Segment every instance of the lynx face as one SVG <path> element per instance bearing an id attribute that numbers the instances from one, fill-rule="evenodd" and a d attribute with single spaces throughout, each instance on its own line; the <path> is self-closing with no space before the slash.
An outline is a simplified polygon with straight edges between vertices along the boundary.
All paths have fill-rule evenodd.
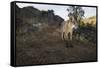
<path id="1" fill-rule="evenodd" d="M 78 28 L 78 23 L 76 22 L 72 22 L 72 28 L 73 30 L 77 30 Z"/>

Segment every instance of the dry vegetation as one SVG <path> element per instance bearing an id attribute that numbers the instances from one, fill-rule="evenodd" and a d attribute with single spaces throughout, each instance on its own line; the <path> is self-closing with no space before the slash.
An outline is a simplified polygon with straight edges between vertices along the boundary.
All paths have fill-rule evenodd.
<path id="1" fill-rule="evenodd" d="M 96 40 L 94 43 L 93 40 L 90 41 L 85 38 L 82 36 L 80 36 L 80 40 L 75 38 L 77 37 L 75 36 L 73 37 L 75 37 L 72 42 L 73 47 L 68 47 L 67 49 L 66 45 L 68 45 L 65 41 L 61 40 L 61 38 L 60 33 L 55 31 L 55 29 L 51 28 L 46 28 L 48 29 L 43 29 L 43 30 L 38 32 L 34 32 L 26 33 L 22 35 L 18 34 L 16 38 L 17 40 L 17 49 L 16 53 L 17 65 L 21 65 L 36 64 L 42 64 L 57 63 L 73 62 L 89 61 L 96 61 Z"/>

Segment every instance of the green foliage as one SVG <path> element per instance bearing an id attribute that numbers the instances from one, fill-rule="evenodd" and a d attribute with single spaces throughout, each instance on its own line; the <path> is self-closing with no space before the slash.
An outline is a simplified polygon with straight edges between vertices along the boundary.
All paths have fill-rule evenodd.
<path id="1" fill-rule="evenodd" d="M 81 42 L 86 42 L 84 43 L 89 42 L 95 43 L 96 41 L 96 29 L 93 25 L 89 24 L 90 23 L 85 24 L 82 22 L 81 21 L 80 26 L 77 31 L 76 34 L 74 32 L 74 39 L 75 37 L 77 41 L 78 40 Z"/>
<path id="2" fill-rule="evenodd" d="M 80 27 L 85 26 L 84 22 L 82 21 L 80 21 L 79 25 Z"/>

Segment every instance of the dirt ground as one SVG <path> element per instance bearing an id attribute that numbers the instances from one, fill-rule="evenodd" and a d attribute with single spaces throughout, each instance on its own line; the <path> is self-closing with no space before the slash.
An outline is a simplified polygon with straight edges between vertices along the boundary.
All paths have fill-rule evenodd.
<path id="1" fill-rule="evenodd" d="M 16 45 L 16 65 L 29 65 L 44 64 L 59 63 L 77 62 L 93 61 L 96 61 L 97 60 L 96 49 L 96 44 L 95 44 L 91 42 L 81 42 L 78 40 L 74 40 L 71 42 L 72 46 L 73 47 L 65 47 L 69 44 L 65 44 L 67 43 L 61 39 L 60 34 L 51 30 L 52 31 L 48 30 L 50 31 L 48 32 L 45 31 L 47 30 L 40 32 L 32 32 L 28 34 L 20 35 L 16 37 L 16 42 L 17 40 Z"/>

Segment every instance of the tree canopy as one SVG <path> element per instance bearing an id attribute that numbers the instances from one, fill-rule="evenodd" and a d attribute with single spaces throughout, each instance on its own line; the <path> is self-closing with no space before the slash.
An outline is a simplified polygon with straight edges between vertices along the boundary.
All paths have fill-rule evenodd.
<path id="1" fill-rule="evenodd" d="M 85 13 L 82 7 L 80 6 L 70 6 L 67 8 L 68 14 L 69 19 L 71 16 L 75 16 L 74 17 L 78 22 L 83 18 Z"/>

